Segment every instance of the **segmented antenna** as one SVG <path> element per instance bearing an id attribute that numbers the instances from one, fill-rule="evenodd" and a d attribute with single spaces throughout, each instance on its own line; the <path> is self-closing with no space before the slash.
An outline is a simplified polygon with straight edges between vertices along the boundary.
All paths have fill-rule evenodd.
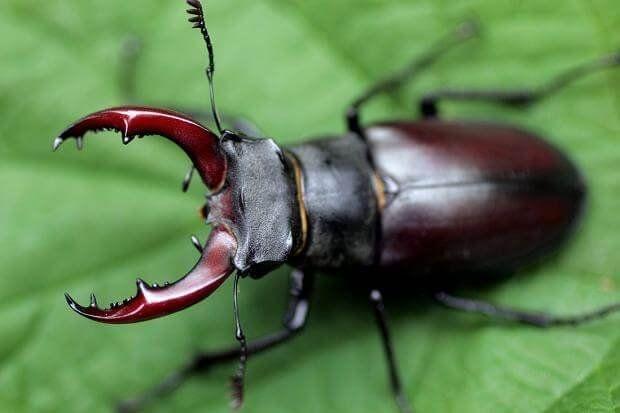
<path id="1" fill-rule="evenodd" d="M 212 42 L 206 26 L 203 8 L 201 2 L 198 0 L 185 0 L 190 7 L 187 12 L 191 17 L 187 20 L 194 25 L 192 27 L 200 30 L 207 48 L 209 61 L 208 65 L 206 69 L 206 74 L 208 79 L 210 92 L 210 99 L 214 120 L 220 134 L 224 133 L 221 123 L 220 117 L 216 107 L 213 78 L 215 68 Z"/>

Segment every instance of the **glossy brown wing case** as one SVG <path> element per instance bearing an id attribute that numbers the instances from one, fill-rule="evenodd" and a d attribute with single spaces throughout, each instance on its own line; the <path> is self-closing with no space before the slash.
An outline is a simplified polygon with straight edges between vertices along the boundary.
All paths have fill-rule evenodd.
<path id="1" fill-rule="evenodd" d="M 578 219 L 585 199 L 585 185 L 576 167 L 558 150 L 533 134 L 511 127 L 482 123 L 429 121 L 383 123 L 368 129 L 367 133 L 375 165 L 385 185 L 386 205 L 381 214 L 380 265 L 405 268 L 413 274 L 437 272 L 492 271 L 508 271 L 529 263 L 558 246 Z"/>

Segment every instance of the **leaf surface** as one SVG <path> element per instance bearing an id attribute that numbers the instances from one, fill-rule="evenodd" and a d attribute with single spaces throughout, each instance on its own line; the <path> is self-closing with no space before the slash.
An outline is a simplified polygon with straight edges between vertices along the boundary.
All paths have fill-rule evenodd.
<path id="1" fill-rule="evenodd" d="M 109 133 L 87 138 L 83 154 L 68 145 L 54 155 L 50 149 L 53 137 L 69 123 L 88 112 L 125 102 L 118 86 L 119 50 L 129 34 L 139 37 L 145 48 L 137 68 L 137 91 L 143 103 L 208 109 L 207 85 L 202 75 L 206 57 L 199 37 L 186 25 L 183 3 L 158 0 L 61 1 L 6 0 L 0 4 L 0 114 L 0 184 L 4 190 L 0 207 L 0 278 L 0 412 L 110 412 L 114 402 L 149 387 L 197 351 L 234 343 L 230 284 L 206 302 L 168 318 L 132 326 L 102 326 L 77 317 L 67 309 L 61 293 L 67 290 L 83 301 L 94 290 L 104 303 L 133 293 L 133 279 L 139 275 L 154 283 L 177 278 L 197 259 L 187 236 L 196 232 L 203 240 L 208 232 L 195 212 L 204 200 L 197 180 L 188 195 L 178 190 L 188 162 L 174 146 L 154 137 L 123 147 L 118 136 Z M 620 6 L 617 0 L 550 1 L 328 0 L 211 0 L 206 6 L 217 55 L 217 96 L 222 110 L 250 118 L 282 144 L 292 144 L 310 136 L 342 132 L 345 105 L 373 81 L 395 70 L 469 16 L 477 16 L 483 26 L 483 36 L 453 52 L 399 94 L 378 100 L 364 114 L 365 119 L 415 116 L 414 102 L 423 92 L 442 87 L 529 87 L 540 84 L 565 68 L 620 48 Z M 405 389 L 417 412 L 616 412 L 620 403 L 620 317 L 577 328 L 560 328 L 546 331 L 507 325 L 449 312 L 414 294 L 409 302 L 387 302 Z M 562 148 L 580 165 L 591 187 L 588 214 L 578 234 L 559 257 L 490 289 L 460 293 L 525 308 L 572 314 L 620 299 L 620 213 L 620 70 L 590 76 L 527 112 L 478 104 L 445 104 L 445 116 L 512 122 L 540 133 Z M 246 408 L 248 412 L 362 412 L 397 411 L 389 393 L 382 349 L 364 295 L 336 279 L 320 279 L 308 329 L 292 343 L 249 361 Z M 250 338 L 278 328 L 287 293 L 286 268 L 260 281 L 243 280 L 241 295 L 243 321 Z M 234 365 L 218 367 L 154 407 L 152 411 L 228 412 L 228 379 Z"/>

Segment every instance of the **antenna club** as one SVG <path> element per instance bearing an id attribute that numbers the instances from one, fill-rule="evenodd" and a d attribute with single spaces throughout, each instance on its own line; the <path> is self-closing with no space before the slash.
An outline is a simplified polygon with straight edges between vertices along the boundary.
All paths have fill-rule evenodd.
<path id="1" fill-rule="evenodd" d="M 209 33 L 206 24 L 204 14 L 204 10 L 200 1 L 198 0 L 185 0 L 190 7 L 187 12 L 190 16 L 188 21 L 193 24 L 193 28 L 199 28 L 206 46 L 209 60 L 206 70 L 206 75 L 209 83 L 210 95 L 209 93 L 214 120 L 220 135 L 224 134 L 224 130 L 221 125 L 221 119 L 216 106 L 213 79 L 215 69 L 215 65 L 213 47 Z"/>

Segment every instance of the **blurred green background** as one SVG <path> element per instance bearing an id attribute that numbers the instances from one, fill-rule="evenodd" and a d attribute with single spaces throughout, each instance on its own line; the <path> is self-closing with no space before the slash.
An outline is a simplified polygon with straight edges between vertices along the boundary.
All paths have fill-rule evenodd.
<path id="1" fill-rule="evenodd" d="M 208 233 L 196 214 L 203 192 L 197 180 L 189 194 L 180 193 L 180 182 L 188 164 L 182 153 L 162 139 L 150 139 L 122 148 L 119 137 L 109 134 L 86 140 L 85 152 L 78 154 L 70 144 L 52 155 L 51 141 L 62 128 L 85 113 L 124 102 L 118 85 L 119 49 L 129 34 L 142 38 L 145 48 L 138 69 L 137 91 L 145 103 L 207 108 L 207 85 L 203 77 L 205 58 L 201 40 L 185 21 L 183 0 L 63 1 L 3 0 L 0 4 L 0 186 L 0 278 L 0 412 L 108 412 L 116 401 L 150 386 L 196 351 L 234 342 L 230 284 L 202 304 L 164 319 L 132 326 L 99 326 L 68 311 L 61 293 L 68 291 L 83 302 L 95 290 L 103 303 L 132 294 L 136 275 L 153 282 L 177 278 L 197 259 L 187 236 Z M 414 116 L 414 98 L 435 87 L 513 87 L 537 85 L 562 69 L 620 48 L 620 3 L 616 0 L 489 1 L 319 0 L 210 0 L 206 6 L 217 53 L 217 97 L 222 110 L 249 116 L 270 136 L 285 144 L 318 134 L 343 131 L 342 109 L 369 83 L 402 65 L 467 16 L 478 16 L 484 28 L 483 37 L 454 51 L 404 92 L 373 104 L 367 118 Z M 620 316 L 579 328 L 559 328 L 547 331 L 499 324 L 445 310 L 423 301 L 388 306 L 407 393 L 419 412 L 613 412 L 620 404 Z M 583 169 L 591 186 L 590 210 L 579 233 L 560 257 L 491 289 L 464 293 L 526 308 L 572 313 L 620 299 L 620 70 L 589 77 L 529 111 L 517 111 L 485 105 L 444 105 L 445 116 L 509 121 L 539 132 L 567 151 Z M 289 345 L 249 361 L 246 412 L 396 412 L 388 388 L 380 342 L 364 297 L 345 290 L 337 280 L 321 279 L 306 332 Z M 288 287 L 285 268 L 262 280 L 242 282 L 241 309 L 248 336 L 255 337 L 278 327 Z M 183 389 L 151 410 L 155 412 L 227 412 L 228 380 L 233 364 L 190 381 Z"/>

